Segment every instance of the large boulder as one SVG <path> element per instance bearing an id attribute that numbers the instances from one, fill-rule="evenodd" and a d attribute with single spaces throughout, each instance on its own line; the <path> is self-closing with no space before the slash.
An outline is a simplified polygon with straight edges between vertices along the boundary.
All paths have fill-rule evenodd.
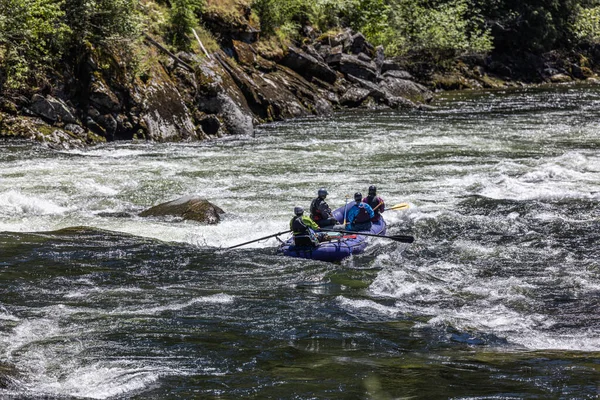
<path id="1" fill-rule="evenodd" d="M 372 91 L 366 88 L 353 86 L 348 89 L 342 96 L 340 100 L 340 104 L 347 107 L 358 107 L 362 105 L 366 101 Z"/>
<path id="2" fill-rule="evenodd" d="M 100 143 L 106 141 L 103 137 L 96 135 L 92 132 L 83 130 L 79 125 L 68 124 L 63 128 L 50 126 L 39 118 L 35 118 L 20 116 L 11 116 L 0 112 L 0 138 L 17 138 L 38 141 L 51 148 L 62 149 L 85 147 L 86 145 Z"/>
<path id="3" fill-rule="evenodd" d="M 361 53 L 368 54 L 370 55 L 374 53 L 374 47 L 368 42 L 363 34 L 359 32 L 350 37 L 351 43 L 349 49 L 351 53 L 357 55 Z"/>
<path id="4" fill-rule="evenodd" d="M 414 78 L 409 72 L 402 70 L 389 70 L 382 74 L 382 78 L 384 79 L 388 77 L 393 78 L 408 80 L 414 80 Z"/>
<path id="5" fill-rule="evenodd" d="M 73 111 L 60 99 L 50 96 L 44 97 L 38 94 L 35 94 L 32 99 L 32 103 L 30 107 L 30 111 L 37 115 L 42 117 L 52 122 L 61 121 L 67 123 L 78 123 L 77 118 L 73 115 Z"/>
<path id="6" fill-rule="evenodd" d="M 342 54 L 340 60 L 339 65 L 339 69 L 345 76 L 352 75 L 356 77 L 370 81 L 375 82 L 378 75 L 377 66 L 372 62 L 363 61 L 356 56 L 346 54 Z"/>
<path id="7" fill-rule="evenodd" d="M 217 57 L 232 82 L 232 86 L 243 96 L 239 104 L 243 104 L 261 121 L 271 121 L 317 114 L 325 114 L 331 112 L 332 107 L 321 89 L 289 68 L 278 64 L 273 64 L 271 69 L 258 71 L 250 66 L 237 63 L 231 58 L 222 54 Z M 199 100 L 203 107 L 203 111 L 210 111 L 206 98 Z M 238 44 L 238 48 L 241 53 L 244 46 L 250 47 L 250 44 Z M 263 57 L 257 54 L 256 63 L 263 63 Z M 320 82 L 317 77 L 313 77 L 315 83 Z M 329 85 L 325 81 L 323 85 Z M 218 108 L 212 111 L 220 111 Z M 228 120 L 224 118 L 226 125 Z"/>
<path id="8" fill-rule="evenodd" d="M 138 82 L 136 89 L 132 94 L 133 99 L 140 109 L 140 125 L 145 127 L 147 139 L 162 142 L 176 141 L 197 138 L 194 124 L 191 117 L 191 113 L 177 88 L 165 70 L 157 65 L 146 83 Z M 113 120 L 106 117 L 101 125 L 107 125 L 112 129 Z"/>
<path id="9" fill-rule="evenodd" d="M 340 32 L 334 35 L 325 35 L 321 38 L 321 42 L 327 43 L 333 47 L 339 46 L 341 45 L 344 49 L 348 49 L 352 43 L 352 37 L 354 33 L 351 29 L 347 29 L 342 32 Z"/>
<path id="10" fill-rule="evenodd" d="M 98 109 L 107 112 L 116 112 L 120 110 L 121 106 L 120 102 L 118 98 L 113 91 L 109 88 L 107 84 L 101 80 L 96 79 L 92 83 L 90 89 L 89 100 L 92 105 Z"/>
<path id="11" fill-rule="evenodd" d="M 429 102 L 432 100 L 433 96 L 432 92 L 424 86 L 410 80 L 396 78 L 388 75 L 379 83 L 381 88 L 395 97 L 404 97 L 414 102 L 423 103 Z"/>
<path id="12" fill-rule="evenodd" d="M 381 101 L 390 96 L 375 83 L 358 78 L 351 75 L 347 76 L 348 81 L 356 84 L 361 87 L 370 91 L 369 96 L 370 96 L 379 101 Z"/>
<path id="13" fill-rule="evenodd" d="M 225 128 L 229 134 L 238 135 L 252 135 L 254 131 L 253 128 L 253 120 L 251 114 L 247 113 L 230 97 L 223 93 L 220 93 L 213 97 L 204 98 L 200 101 L 198 103 L 202 110 L 210 113 L 219 115 L 223 119 Z"/>
<path id="14" fill-rule="evenodd" d="M 337 74 L 326 64 L 315 57 L 293 46 L 289 46 L 286 57 L 282 60 L 282 64 L 293 70 L 303 76 L 309 79 L 315 77 L 323 81 L 330 83 L 334 83 L 337 78 Z"/>
<path id="15" fill-rule="evenodd" d="M 200 111 L 210 114 L 215 114 L 223 121 L 224 127 L 228 133 L 238 135 L 252 135 L 254 131 L 253 124 L 254 120 L 252 111 L 240 86 L 240 82 L 247 81 L 245 77 L 246 73 L 233 62 L 228 62 L 228 56 L 222 52 L 213 53 L 214 58 L 200 63 L 197 75 L 199 83 L 198 92 L 196 96 L 196 105 Z"/>
<path id="16" fill-rule="evenodd" d="M 205 199 L 190 195 L 168 202 L 157 205 L 140 213 L 139 216 L 144 217 L 163 217 L 170 216 L 182 218 L 184 220 L 192 220 L 207 224 L 218 224 L 220 221 L 220 215 L 225 212 L 219 207 L 211 203 Z"/>

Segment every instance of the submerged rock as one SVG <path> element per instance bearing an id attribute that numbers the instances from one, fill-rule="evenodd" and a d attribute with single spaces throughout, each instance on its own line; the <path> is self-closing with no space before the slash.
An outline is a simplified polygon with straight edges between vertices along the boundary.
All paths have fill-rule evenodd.
<path id="1" fill-rule="evenodd" d="M 184 220 L 192 220 L 208 224 L 216 224 L 220 222 L 220 215 L 225 213 L 221 208 L 202 198 L 190 195 L 168 202 L 160 204 L 140 213 L 139 216 L 144 217 L 160 217 L 171 216 L 180 217 Z"/>
<path id="2" fill-rule="evenodd" d="M 130 213 L 126 212 L 100 212 L 96 214 L 96 215 L 100 217 L 115 218 L 130 218 L 134 216 Z"/>

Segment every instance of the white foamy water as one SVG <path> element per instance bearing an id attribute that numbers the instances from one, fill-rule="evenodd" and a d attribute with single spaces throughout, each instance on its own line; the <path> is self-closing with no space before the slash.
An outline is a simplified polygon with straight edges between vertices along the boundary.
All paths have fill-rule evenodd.
<path id="1" fill-rule="evenodd" d="M 113 143 L 83 150 L 55 151 L 24 146 L 21 155 L 8 159 L 2 150 L 11 144 L 0 144 L 0 232 L 46 232 L 80 225 L 163 241 L 147 246 L 152 250 L 126 249 L 113 240 L 79 256 L 77 244 L 38 246 L 37 235 L 28 244 L 24 234 L 6 242 L 15 259 L 0 260 L 0 272 L 8 272 L 22 250 L 32 258 L 31 273 L 0 309 L 0 355 L 23 374 L 20 386 L 25 394 L 105 399 L 118 398 L 162 384 L 161 377 L 203 373 L 215 376 L 260 364 L 254 354 L 241 365 L 230 360 L 235 350 L 254 346 L 263 355 L 272 351 L 257 344 L 273 342 L 289 332 L 300 338 L 323 332 L 323 337 L 351 337 L 364 320 L 380 322 L 410 321 L 415 332 L 432 331 L 449 347 L 471 335 L 482 346 L 498 346 L 500 351 L 540 350 L 598 352 L 600 344 L 592 307 L 600 287 L 595 233 L 600 195 L 600 164 L 597 108 L 567 95 L 563 100 L 578 105 L 562 111 L 563 102 L 551 99 L 542 106 L 559 108 L 539 112 L 539 99 L 527 93 L 507 99 L 505 92 L 471 97 L 461 94 L 430 112 L 365 112 L 298 120 L 261 127 L 255 137 L 240 137 L 195 144 Z M 331 266 L 274 256 L 276 237 L 248 244 L 246 248 L 262 251 L 227 251 L 227 247 L 287 230 L 294 205 L 307 208 L 321 186 L 329 189 L 328 203 L 334 208 L 341 206 L 358 190 L 364 194 L 371 183 L 377 185 L 388 206 L 407 201 L 412 206 L 404 212 L 385 211 L 390 233 L 416 236 L 412 245 L 376 239 L 365 254 Z M 140 212 L 157 204 L 192 195 L 202 196 L 226 211 L 218 225 L 204 225 L 191 221 L 138 217 Z M 206 350 L 204 340 L 214 345 L 222 328 L 231 347 Z M 345 286 L 346 275 L 366 281 L 363 290 Z M 92 267 L 69 265 L 69 256 L 90 262 Z M 50 288 L 29 287 L 29 276 L 47 284 Z M 187 345 L 199 354 L 177 354 L 177 347 Z M 70 266 L 59 278 L 50 273 L 63 264 Z M 38 258 L 49 262 L 49 271 L 34 264 Z M 280 284 L 291 291 L 275 298 Z M 197 250 L 202 258 L 189 262 Z M 132 330 L 145 338 L 139 343 Z M 264 293 L 254 287 L 269 286 Z"/>
<path id="2" fill-rule="evenodd" d="M 22 218 L 39 216 L 54 215 L 61 215 L 68 211 L 68 208 L 59 206 L 52 201 L 44 198 L 31 195 L 25 195 L 17 191 L 11 190 L 0 194 L 0 209 L 2 214 L 9 218 L 12 217 L 22 217 Z"/>
<path id="3" fill-rule="evenodd" d="M 215 295 L 198 297 L 184 303 L 173 303 L 159 306 L 138 308 L 119 308 L 111 312 L 111 314 L 117 314 L 144 315 L 159 314 L 166 311 L 177 311 L 198 304 L 206 303 L 211 304 L 229 304 L 234 302 L 234 297 L 232 296 L 221 293 Z"/>

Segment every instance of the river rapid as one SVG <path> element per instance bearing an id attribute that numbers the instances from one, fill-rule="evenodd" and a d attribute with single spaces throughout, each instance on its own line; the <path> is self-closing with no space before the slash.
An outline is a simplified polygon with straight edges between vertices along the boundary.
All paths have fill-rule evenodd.
<path id="1" fill-rule="evenodd" d="M 254 137 L 237 137 L 201 143 L 112 143 L 82 150 L 55 151 L 25 142 L 0 142 L 0 399 L 146 399 L 267 398 L 290 399 L 597 399 L 600 387 L 600 87 L 562 87 L 438 94 L 433 111 L 356 111 L 261 126 Z M 364 193 L 374 183 L 388 206 L 408 201 L 409 210 L 384 212 L 389 234 L 414 235 L 413 245 L 376 238 L 365 253 L 336 264 L 282 257 L 276 253 L 276 237 L 231 250 L 226 247 L 286 230 L 295 205 L 307 207 L 319 187 L 327 187 L 331 207 L 339 207 L 358 190 Z M 205 226 L 192 222 L 137 217 L 137 213 L 154 205 L 191 194 L 201 195 L 227 211 L 219 225 Z"/>

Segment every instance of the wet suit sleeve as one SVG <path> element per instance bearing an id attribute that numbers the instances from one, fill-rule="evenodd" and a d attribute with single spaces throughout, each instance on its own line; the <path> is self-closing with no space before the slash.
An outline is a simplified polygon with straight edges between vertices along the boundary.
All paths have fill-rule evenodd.
<path id="1" fill-rule="evenodd" d="M 303 222 L 306 226 L 311 228 L 315 230 L 319 230 L 320 228 L 311 218 L 307 216 L 303 216 L 302 219 Z"/>
<path id="2" fill-rule="evenodd" d="M 324 220 L 331 218 L 332 216 L 331 210 L 327 203 L 324 201 L 319 205 L 319 209 Z"/>
<path id="3" fill-rule="evenodd" d="M 358 207 L 354 206 L 348 211 L 347 217 L 347 221 L 350 225 L 353 222 L 357 215 L 359 210 Z"/>
<path id="4" fill-rule="evenodd" d="M 379 213 L 383 213 L 385 210 L 385 204 L 383 199 L 379 197 L 378 200 L 378 204 L 382 204 L 377 208 L 377 210 Z"/>

